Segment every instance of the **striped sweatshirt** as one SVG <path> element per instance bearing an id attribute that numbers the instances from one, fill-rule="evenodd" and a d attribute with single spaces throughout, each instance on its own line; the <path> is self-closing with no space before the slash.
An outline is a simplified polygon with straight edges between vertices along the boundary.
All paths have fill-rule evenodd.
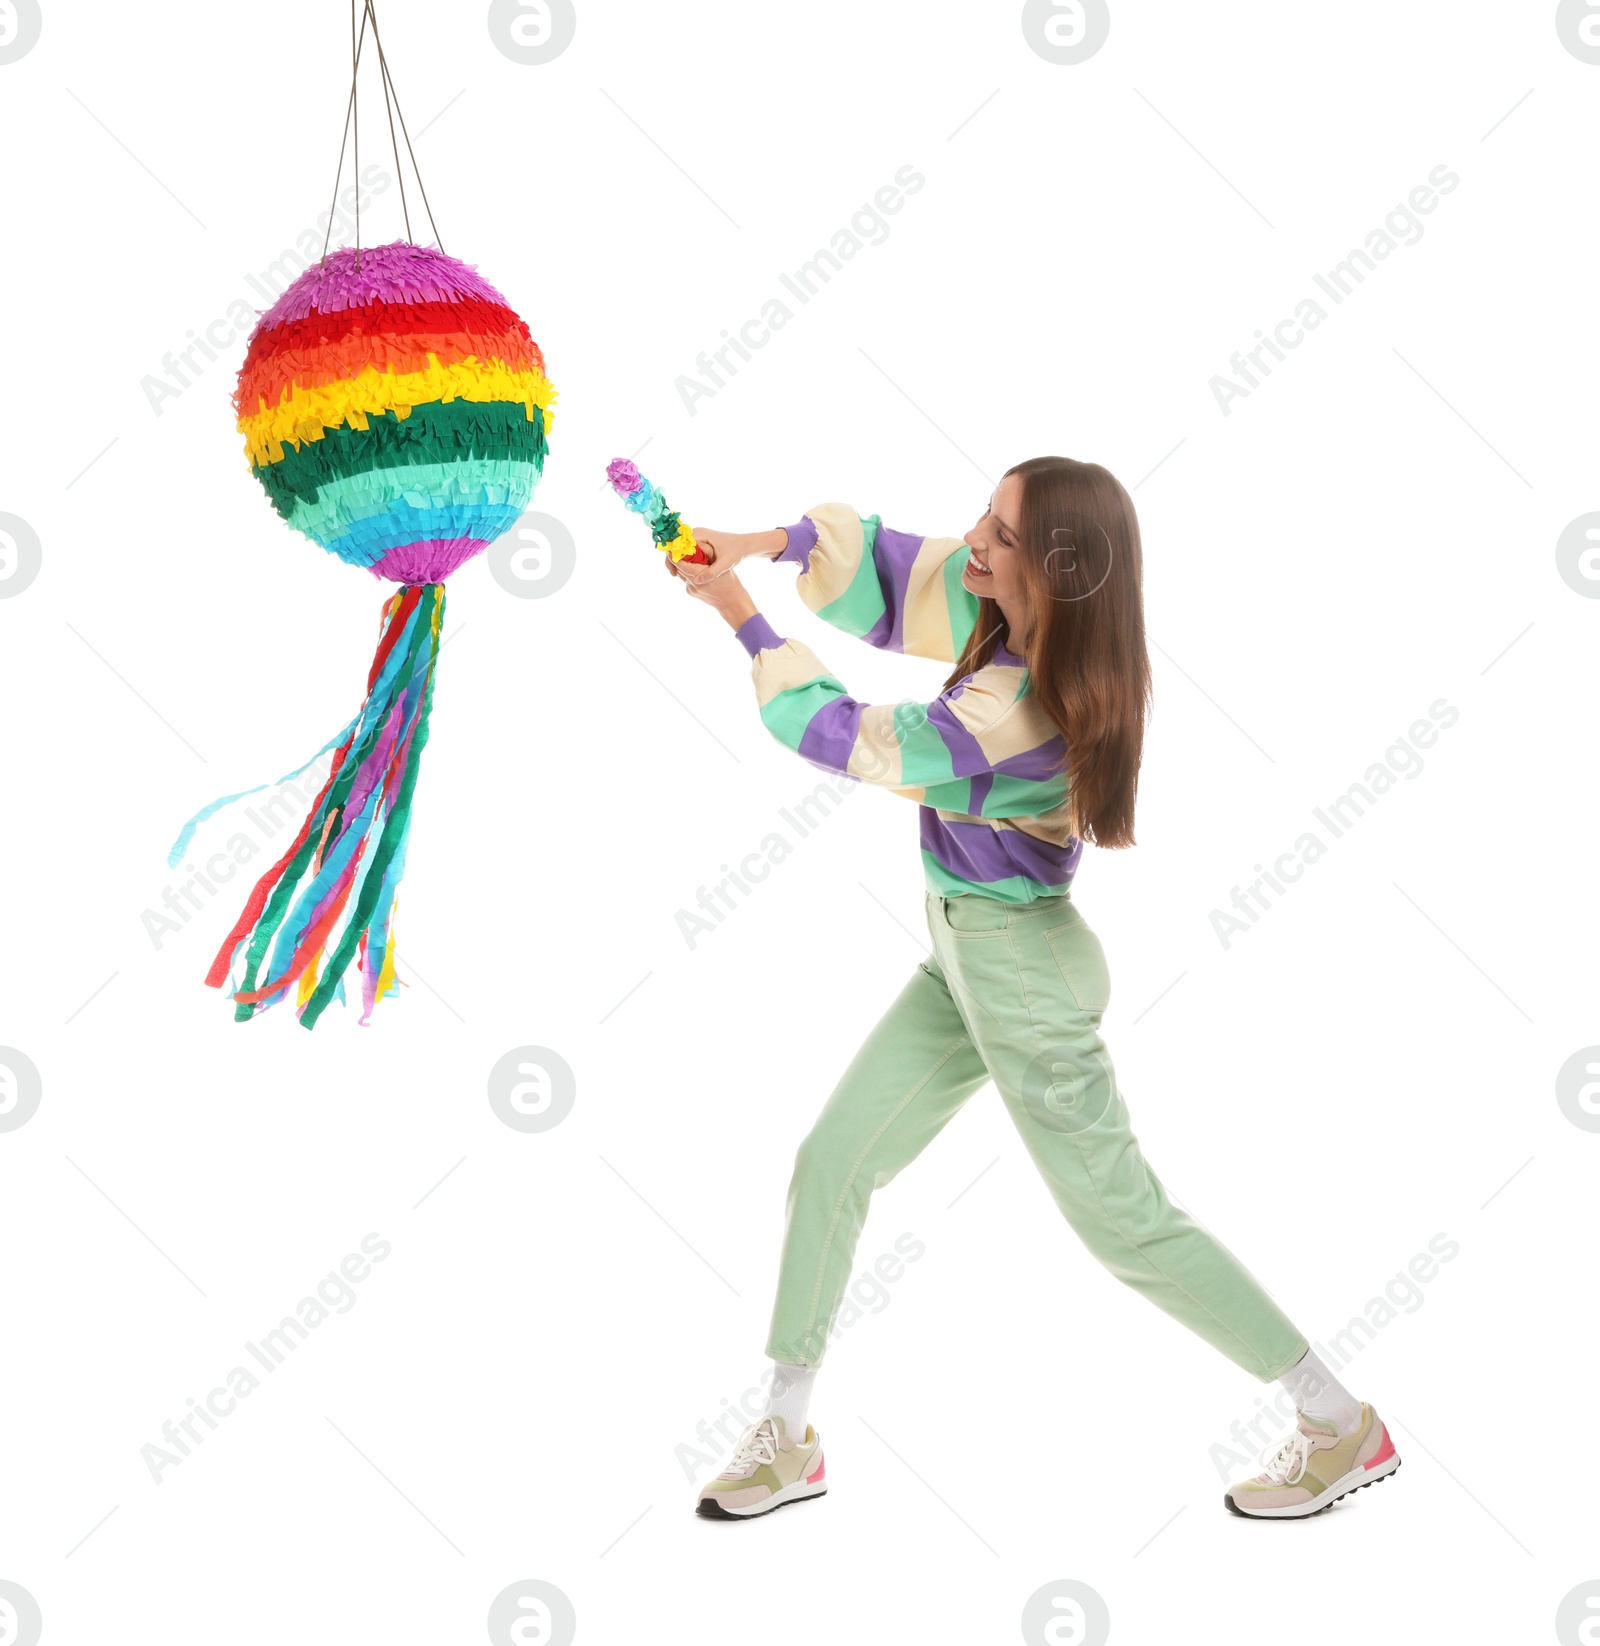
<path id="1" fill-rule="evenodd" d="M 736 636 L 753 659 L 752 674 L 763 722 L 778 740 L 817 767 L 874 783 L 919 802 L 922 858 L 929 890 L 944 896 L 977 894 L 1016 904 L 1067 891 L 1083 849 L 1069 825 L 1063 739 L 1030 691 L 1026 661 L 1001 647 L 991 663 L 951 685 L 932 703 L 862 704 L 802 642 L 780 638 L 759 612 L 740 627 Z M 789 543 L 778 559 L 799 567 L 798 589 L 806 605 L 824 620 L 880 649 L 954 663 L 975 626 L 979 603 L 959 582 L 970 551 L 961 540 L 895 532 L 841 504 L 826 504 L 787 529 Z"/>

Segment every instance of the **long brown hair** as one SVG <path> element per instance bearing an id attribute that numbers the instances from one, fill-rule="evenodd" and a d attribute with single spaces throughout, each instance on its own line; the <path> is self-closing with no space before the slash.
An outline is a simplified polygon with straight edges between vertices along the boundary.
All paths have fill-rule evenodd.
<path id="1" fill-rule="evenodd" d="M 1151 687 L 1142 605 L 1142 550 L 1136 512 L 1127 491 L 1105 467 L 1048 455 L 1022 462 L 1006 472 L 1022 479 L 1019 557 L 1033 626 L 1026 646 L 1031 692 L 1062 734 L 1074 833 L 1102 847 L 1132 846 L 1137 783 Z M 1002 637 L 1006 637 L 1006 620 L 995 600 L 982 598 L 975 627 L 947 684 L 951 685 L 990 662 Z"/>

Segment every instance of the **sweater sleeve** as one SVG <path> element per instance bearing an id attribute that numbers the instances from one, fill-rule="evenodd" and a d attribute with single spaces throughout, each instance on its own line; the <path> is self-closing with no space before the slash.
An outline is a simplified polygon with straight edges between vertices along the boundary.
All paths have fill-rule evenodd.
<path id="1" fill-rule="evenodd" d="M 966 809 L 947 785 L 961 785 L 1047 752 L 1031 718 L 1012 713 L 1025 696 L 1025 669 L 990 665 L 948 688 L 932 703 L 861 704 L 804 644 L 779 637 L 759 612 L 735 633 L 753 660 L 752 675 L 763 722 L 780 742 L 820 768 L 882 786 L 922 802 L 935 789 L 938 800 Z"/>
<path id="2" fill-rule="evenodd" d="M 921 537 L 884 527 L 877 516 L 861 517 L 848 505 L 829 503 L 810 510 L 788 529 L 788 545 L 776 559 L 799 567 L 798 590 L 805 604 L 824 620 L 878 648 L 949 662 L 955 661 L 977 621 L 978 601 L 959 582 L 971 550 L 960 538 Z"/>

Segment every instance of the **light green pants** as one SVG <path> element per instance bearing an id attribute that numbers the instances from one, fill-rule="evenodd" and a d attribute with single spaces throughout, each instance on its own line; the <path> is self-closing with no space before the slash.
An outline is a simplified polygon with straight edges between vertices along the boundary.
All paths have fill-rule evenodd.
<path id="1" fill-rule="evenodd" d="M 872 1193 L 914 1160 L 975 1091 L 991 1078 L 1059 1208 L 1091 1252 L 1107 1269 L 1263 1382 L 1277 1377 L 1303 1357 L 1309 1343 L 1233 1255 L 1169 1199 L 1138 1146 L 1099 1027 L 1110 993 L 1102 946 L 1067 896 L 1014 906 L 971 894 L 948 899 L 929 894 L 927 907 L 933 950 L 856 1056 L 799 1150 L 788 1196 L 786 1233 L 767 1353 L 783 1363 L 820 1365 L 843 1296 Z"/>

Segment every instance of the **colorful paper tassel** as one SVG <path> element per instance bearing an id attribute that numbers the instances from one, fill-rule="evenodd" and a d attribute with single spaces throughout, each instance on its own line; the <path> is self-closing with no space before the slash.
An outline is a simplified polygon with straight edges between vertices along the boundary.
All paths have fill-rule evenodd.
<path id="1" fill-rule="evenodd" d="M 698 545 L 692 530 L 668 505 L 664 498 L 630 460 L 618 458 L 607 466 L 607 476 L 614 490 L 630 510 L 641 515 L 649 526 L 655 543 L 676 562 L 687 560 L 695 564 L 710 564 L 709 556 Z"/>
<path id="2" fill-rule="evenodd" d="M 382 631 L 361 710 L 335 742 L 331 770 L 291 845 L 255 886 L 250 899 L 216 955 L 205 982 L 219 988 L 240 968 L 233 994 L 238 1022 L 283 999 L 292 988 L 301 1024 L 310 1029 L 333 998 L 343 998 L 343 976 L 355 959 L 362 981 L 363 1025 L 378 999 L 397 992 L 394 959 L 394 911 L 410 833 L 412 800 L 429 721 L 445 596 L 443 584 L 409 586 L 386 601 Z M 181 833 L 168 861 L 177 865 L 206 810 Z"/>

